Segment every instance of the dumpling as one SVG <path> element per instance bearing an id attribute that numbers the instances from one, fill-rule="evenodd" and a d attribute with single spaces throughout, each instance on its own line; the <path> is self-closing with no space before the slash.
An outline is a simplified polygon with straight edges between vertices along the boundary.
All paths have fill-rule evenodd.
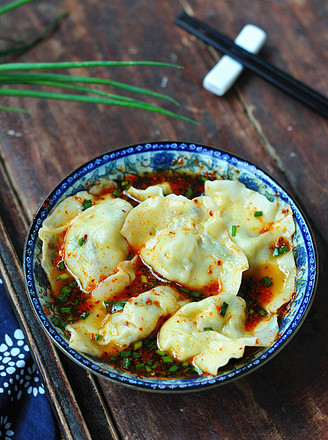
<path id="1" fill-rule="evenodd" d="M 132 208 L 130 204 L 124 200 L 119 198 L 108 198 L 103 201 L 82 212 L 72 220 L 66 233 L 64 244 L 64 258 L 67 266 L 74 276 L 78 278 L 81 283 L 83 288 L 88 291 L 92 290 L 99 281 L 115 272 L 117 264 L 126 258 L 128 254 L 128 246 L 126 241 L 120 233 L 121 228 L 126 217 Z"/>
<path id="2" fill-rule="evenodd" d="M 145 189 L 140 189 L 134 188 L 132 185 L 126 192 L 126 194 L 139 201 L 143 201 L 149 198 L 157 196 L 162 196 L 167 195 L 172 193 L 172 190 L 170 185 L 168 182 L 164 182 L 159 184 L 150 186 Z"/>
<path id="3" fill-rule="evenodd" d="M 165 317 L 177 311 L 187 300 L 182 300 L 177 292 L 173 289 L 167 286 L 159 286 L 136 297 L 130 298 L 126 303 L 122 311 L 109 314 L 103 320 L 103 315 L 98 319 L 94 313 L 84 321 L 82 320 L 66 328 L 71 332 L 70 347 L 95 355 L 99 355 L 104 352 L 115 353 L 126 348 L 132 343 L 144 338 L 151 334 L 156 328 L 161 317 Z M 97 342 L 93 336 L 95 333 L 100 336 Z M 90 323 L 87 320 L 91 318 Z"/>
<path id="4" fill-rule="evenodd" d="M 216 284 L 218 293 L 221 289 L 238 291 L 241 280 L 242 272 L 248 268 L 248 264 L 246 256 L 232 241 L 223 220 L 218 216 L 216 203 L 210 197 L 201 197 L 190 200 L 183 196 L 170 195 L 166 197 L 159 196 L 146 200 L 132 210 L 125 220 L 121 233 L 135 250 L 139 252 L 141 257 L 145 263 L 152 267 L 155 272 L 169 280 L 176 282 L 193 289 L 197 289 Z"/>
<path id="5" fill-rule="evenodd" d="M 189 360 L 204 372 L 209 374 L 216 375 L 219 368 L 227 364 L 230 359 L 243 357 L 245 346 L 270 346 L 276 337 L 279 330 L 276 316 L 268 316 L 251 332 L 245 332 L 246 310 L 246 302 L 241 298 L 227 292 L 219 295 L 185 305 L 181 309 L 165 322 L 160 331 L 158 337 L 159 347 L 181 361 Z"/>
<path id="6" fill-rule="evenodd" d="M 244 275 L 245 279 L 252 279 L 256 281 L 269 277 L 272 283 L 270 290 L 271 295 L 267 295 L 262 307 L 268 312 L 275 313 L 280 307 L 291 299 L 295 289 L 296 266 L 292 250 L 292 238 L 295 231 L 295 226 L 291 207 L 280 199 L 275 202 L 271 202 L 264 196 L 247 188 L 241 183 L 237 181 L 218 180 L 205 182 L 205 194 L 215 199 L 218 204 L 220 212 L 231 234 L 231 238 L 246 254 L 249 264 L 249 269 Z M 286 245 L 285 252 L 279 253 L 274 251 L 278 247 L 279 240 Z M 235 230 L 233 235 L 231 230 L 235 225 Z"/>

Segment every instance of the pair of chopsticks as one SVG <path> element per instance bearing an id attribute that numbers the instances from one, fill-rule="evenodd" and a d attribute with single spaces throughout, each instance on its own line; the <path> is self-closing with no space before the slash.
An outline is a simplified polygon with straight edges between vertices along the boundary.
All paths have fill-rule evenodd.
<path id="1" fill-rule="evenodd" d="M 298 80 L 255 55 L 237 45 L 228 37 L 195 18 L 184 13 L 176 19 L 175 23 L 211 46 L 234 59 L 247 68 L 286 93 L 304 104 L 328 120 L 328 98 Z"/>

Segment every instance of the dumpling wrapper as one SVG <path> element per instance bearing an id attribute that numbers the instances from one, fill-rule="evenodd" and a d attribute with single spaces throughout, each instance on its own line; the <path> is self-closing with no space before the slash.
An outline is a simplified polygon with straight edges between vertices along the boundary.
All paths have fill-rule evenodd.
<path id="1" fill-rule="evenodd" d="M 118 198 L 106 198 L 106 199 L 82 212 L 73 219 L 70 224 L 66 233 L 64 244 L 64 257 L 67 267 L 76 278 L 78 278 L 83 288 L 88 291 L 92 290 L 97 283 L 102 279 L 114 273 L 118 264 L 126 258 L 128 254 L 128 246 L 126 241 L 120 232 L 127 214 L 131 211 L 132 207 L 129 203 L 122 199 Z M 80 239 L 86 240 L 81 244 Z"/>
<path id="2" fill-rule="evenodd" d="M 128 347 L 132 343 L 145 338 L 151 334 L 156 328 L 161 317 L 165 317 L 177 311 L 187 301 L 181 299 L 179 294 L 172 288 L 165 286 L 160 286 L 129 299 L 125 305 L 123 310 L 112 314 L 107 314 L 104 319 L 102 314 L 98 319 L 97 314 L 93 313 L 84 321 L 82 320 L 76 323 L 67 326 L 67 330 L 71 332 L 70 346 L 75 349 L 92 355 L 99 356 L 103 353 L 116 353 Z M 95 341 L 91 336 L 95 334 L 101 335 L 101 339 Z"/>
<path id="3" fill-rule="evenodd" d="M 159 347 L 181 361 L 189 360 L 196 366 L 205 373 L 216 375 L 219 368 L 227 364 L 231 358 L 242 358 L 246 346 L 269 346 L 274 342 L 279 330 L 276 315 L 265 317 L 251 333 L 245 331 L 246 309 L 246 303 L 242 298 L 228 293 L 224 293 L 219 295 L 207 298 L 201 301 L 188 304 L 184 306 L 164 323 L 158 335 L 158 341 Z M 224 316 L 220 314 L 221 309 L 224 302 L 229 305 Z"/>
<path id="4" fill-rule="evenodd" d="M 232 242 L 224 222 L 218 215 L 216 203 L 210 197 L 201 197 L 191 200 L 183 196 L 170 195 L 166 197 L 159 196 L 146 200 L 132 210 L 126 218 L 121 233 L 135 250 L 139 251 L 142 259 L 147 264 L 157 273 L 167 279 L 179 283 L 192 289 L 196 289 L 217 284 L 217 292 L 222 289 L 237 292 L 239 288 L 243 271 L 249 267 L 245 254 Z"/>
<path id="5" fill-rule="evenodd" d="M 246 253 L 249 264 L 249 270 L 243 275 L 247 277 L 256 277 L 256 281 L 268 276 L 273 279 L 273 283 L 270 289 L 272 293 L 272 298 L 269 303 L 263 305 L 266 311 L 274 313 L 286 302 L 290 301 L 295 291 L 296 268 L 295 259 L 291 251 L 274 258 L 272 249 L 279 238 L 283 237 L 291 246 L 293 234 L 295 233 L 295 225 L 291 207 L 285 202 L 279 199 L 275 202 L 271 202 L 264 196 L 248 188 L 243 184 L 237 181 L 221 180 L 205 181 L 205 194 L 215 199 L 219 207 L 220 213 L 231 233 L 233 224 L 237 226 L 236 234 L 230 238 Z M 255 216 L 255 212 L 262 212 L 263 215 Z"/>

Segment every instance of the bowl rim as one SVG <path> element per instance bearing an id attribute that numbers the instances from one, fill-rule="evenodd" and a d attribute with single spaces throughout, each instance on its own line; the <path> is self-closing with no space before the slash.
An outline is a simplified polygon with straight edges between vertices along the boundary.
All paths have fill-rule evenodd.
<path id="1" fill-rule="evenodd" d="M 240 156 L 218 147 L 185 141 L 163 141 L 155 142 L 151 141 L 119 147 L 90 159 L 65 176 L 41 202 L 34 216 L 26 236 L 23 258 L 23 267 L 26 292 L 33 310 L 45 332 L 62 352 L 79 365 L 90 372 L 113 383 L 134 389 L 152 392 L 167 393 L 195 392 L 226 384 L 245 376 L 264 365 L 281 351 L 293 338 L 301 327 L 309 312 L 314 299 L 318 282 L 319 264 L 318 251 L 311 226 L 297 200 L 289 194 L 282 185 L 259 166 Z M 313 254 L 312 269 L 314 273 L 313 284 L 308 295 L 308 300 L 302 314 L 298 319 L 294 327 L 284 339 L 280 337 L 257 359 L 253 360 L 248 364 L 222 376 L 209 376 L 209 380 L 201 382 L 182 385 L 172 384 L 170 379 L 159 380 L 163 385 L 146 381 L 147 379 L 136 375 L 135 380 L 124 378 L 118 373 L 112 373 L 97 366 L 84 354 L 70 348 L 67 341 L 60 335 L 47 317 L 39 301 L 34 282 L 30 277 L 31 256 L 33 256 L 37 236 L 33 237 L 33 231 L 49 214 L 59 201 L 55 202 L 41 222 L 40 215 L 48 207 L 48 203 L 66 181 L 85 169 L 85 175 L 92 170 L 87 167 L 93 163 L 106 158 L 106 164 L 118 159 L 114 157 L 124 151 L 123 156 L 140 153 L 135 149 L 139 147 L 141 153 L 147 151 L 168 151 L 172 150 L 205 153 L 211 153 L 210 156 L 215 157 L 215 153 L 221 156 L 227 155 L 239 163 L 243 163 L 247 168 L 251 168 L 260 174 L 259 178 L 278 188 L 283 194 L 283 199 L 287 199 L 290 204 L 298 210 L 298 214 L 302 220 L 307 231 L 309 240 Z M 71 182 L 79 181 L 82 175 Z M 186 378 L 186 382 L 192 380 Z M 218 157 L 223 161 L 223 157 Z"/>

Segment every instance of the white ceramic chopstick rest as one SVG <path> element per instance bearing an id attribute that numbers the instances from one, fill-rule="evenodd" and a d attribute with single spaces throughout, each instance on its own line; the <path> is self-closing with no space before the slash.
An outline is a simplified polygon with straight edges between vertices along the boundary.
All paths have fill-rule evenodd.
<path id="1" fill-rule="evenodd" d="M 216 65 L 208 72 L 203 81 L 203 87 L 207 90 L 219 96 L 224 95 L 234 83 L 242 72 L 243 68 L 242 64 L 225 54 Z M 248 24 L 249 25 L 245 25 L 234 41 L 239 46 L 252 53 L 257 54 L 264 44 L 267 38 L 266 34 L 263 30 L 256 26 Z"/>

